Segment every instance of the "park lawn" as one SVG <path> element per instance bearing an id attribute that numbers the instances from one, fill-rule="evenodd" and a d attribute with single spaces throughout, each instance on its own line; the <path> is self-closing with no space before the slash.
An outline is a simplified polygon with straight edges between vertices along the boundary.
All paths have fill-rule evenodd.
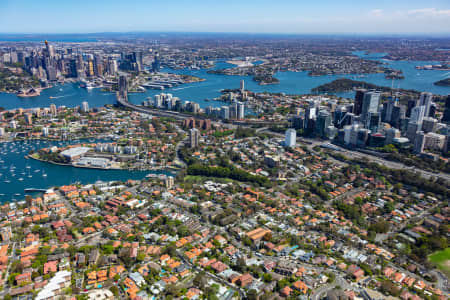
<path id="1" fill-rule="evenodd" d="M 184 181 L 186 182 L 195 183 L 200 184 L 198 183 L 203 183 L 209 180 L 214 181 L 220 183 L 229 183 L 238 182 L 228 178 L 224 178 L 210 177 L 198 175 L 187 175 L 184 177 Z"/>
<path id="2" fill-rule="evenodd" d="M 428 257 L 431 262 L 433 263 L 440 269 L 448 276 L 450 277 L 450 248 L 449 248 L 444 249 L 444 250 L 436 252 L 432 254 Z"/>

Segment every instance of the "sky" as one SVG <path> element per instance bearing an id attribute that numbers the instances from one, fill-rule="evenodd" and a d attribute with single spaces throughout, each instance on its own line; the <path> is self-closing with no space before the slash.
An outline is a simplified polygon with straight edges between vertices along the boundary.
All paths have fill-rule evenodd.
<path id="1" fill-rule="evenodd" d="M 119 0 L 0 0 L 0 33 L 83 33 L 140 31 L 145 32 L 221 32 L 309 34 L 322 33 L 352 33 L 384 34 L 419 33 L 450 34 L 450 0 L 269 0 Z"/>

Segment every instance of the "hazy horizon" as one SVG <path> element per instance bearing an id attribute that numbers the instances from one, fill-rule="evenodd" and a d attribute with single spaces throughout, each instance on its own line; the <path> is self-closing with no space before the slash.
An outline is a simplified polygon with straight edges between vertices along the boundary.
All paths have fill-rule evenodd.
<path id="1" fill-rule="evenodd" d="M 59 33 L 45 32 L 18 32 L 14 33 L 4 32 L 0 32 L 0 37 L 31 37 L 35 38 L 48 36 L 49 37 L 68 37 L 72 36 L 89 37 L 109 37 L 120 37 L 126 35 L 134 35 L 143 37 L 147 36 L 152 37 L 158 37 L 182 35 L 187 36 L 191 35 L 196 36 L 222 36 L 237 37 L 241 36 L 258 37 L 297 37 L 352 37 L 356 38 L 373 37 L 387 38 L 394 37 L 415 37 L 422 38 L 426 37 L 433 38 L 445 38 L 450 37 L 450 32 L 432 33 L 412 33 L 386 33 L 382 32 L 376 33 L 365 33 L 361 32 L 355 33 L 326 32 L 320 33 L 290 33 L 268 32 L 221 32 L 217 31 L 213 32 L 201 31 L 121 31 L 107 31 L 103 32 L 63 32 Z"/>

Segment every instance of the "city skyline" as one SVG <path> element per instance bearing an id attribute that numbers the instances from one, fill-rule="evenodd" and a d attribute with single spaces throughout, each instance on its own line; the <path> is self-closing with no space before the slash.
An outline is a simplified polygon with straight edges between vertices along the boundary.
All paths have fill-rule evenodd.
<path id="1" fill-rule="evenodd" d="M 217 3 L 211 4 L 203 0 L 186 5 L 181 1 L 172 1 L 170 4 L 150 1 L 130 1 L 126 2 L 110 1 L 98 1 L 94 3 L 85 1 L 62 3 L 51 0 L 37 2 L 25 0 L 18 3 L 11 1 L 3 1 L 0 5 L 0 33 L 7 34 L 28 34 L 47 33 L 51 34 L 113 32 L 225 32 L 248 33 L 321 34 L 327 33 L 344 34 L 424 34 L 428 33 L 439 34 L 448 34 L 450 26 L 450 2 L 441 0 L 431 1 L 397 1 L 393 3 L 386 1 L 369 2 L 361 1 L 356 5 L 350 1 L 333 1 L 325 0 L 313 3 L 299 3 L 295 1 L 286 0 L 275 3 L 267 1 L 248 1 L 244 3 L 232 0 L 225 3 Z"/>

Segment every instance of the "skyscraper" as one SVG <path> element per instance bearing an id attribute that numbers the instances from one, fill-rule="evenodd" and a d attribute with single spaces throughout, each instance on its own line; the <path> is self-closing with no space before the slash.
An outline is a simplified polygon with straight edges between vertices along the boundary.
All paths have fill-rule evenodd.
<path id="1" fill-rule="evenodd" d="M 160 65 L 159 54 L 158 52 L 155 54 L 154 61 L 152 64 L 152 71 L 155 72 L 159 72 L 160 70 Z"/>
<path id="2" fill-rule="evenodd" d="M 411 111 L 410 123 L 411 122 L 422 123 L 425 115 L 426 107 L 424 106 L 415 106 Z"/>
<path id="3" fill-rule="evenodd" d="M 137 64 L 137 71 L 143 71 L 144 66 L 143 61 L 143 52 L 141 51 L 135 51 L 137 52 L 133 52 L 134 59 Z"/>
<path id="4" fill-rule="evenodd" d="M 77 56 L 77 71 L 78 69 L 79 73 L 83 73 L 84 69 L 84 63 L 83 56 L 80 52 Z"/>
<path id="5" fill-rule="evenodd" d="M 109 75 L 114 76 L 115 76 L 118 70 L 118 68 L 117 61 L 115 59 L 111 58 L 109 59 L 108 60 L 108 70 L 107 70 Z"/>
<path id="6" fill-rule="evenodd" d="M 69 77 L 76 78 L 78 76 L 77 67 L 77 60 L 75 59 L 71 59 L 69 62 L 69 69 L 68 74 L 69 72 Z"/>
<path id="7" fill-rule="evenodd" d="M 410 117 L 411 115 L 412 109 L 417 106 L 419 106 L 419 100 L 417 99 L 409 99 L 407 103 L 406 117 Z"/>
<path id="8" fill-rule="evenodd" d="M 54 51 L 53 46 L 49 44 L 47 40 L 45 41 L 46 49 L 46 55 L 47 53 L 48 57 L 53 58 L 54 56 Z"/>
<path id="9" fill-rule="evenodd" d="M 286 147 L 295 147 L 296 143 L 296 133 L 295 129 L 290 128 L 286 130 L 285 135 L 285 143 L 284 143 Z"/>
<path id="10" fill-rule="evenodd" d="M 316 120 L 314 132 L 315 135 L 321 137 L 325 137 L 326 135 L 326 128 L 330 126 L 331 124 L 331 116 L 329 112 L 325 110 L 321 110 L 318 115 Z"/>
<path id="11" fill-rule="evenodd" d="M 306 108 L 305 113 L 305 117 L 307 120 L 314 119 L 316 118 L 317 108 L 315 107 L 310 106 Z"/>
<path id="12" fill-rule="evenodd" d="M 56 116 L 57 114 L 57 109 L 55 104 L 51 104 L 50 107 L 50 111 L 53 116 Z"/>
<path id="13" fill-rule="evenodd" d="M 230 119 L 230 110 L 229 106 L 222 106 L 220 110 L 220 114 L 221 118 L 227 120 L 225 119 Z"/>
<path id="14" fill-rule="evenodd" d="M 305 125 L 305 117 L 303 113 L 302 115 L 296 116 L 293 117 L 292 122 L 292 126 L 296 129 L 303 129 Z"/>
<path id="15" fill-rule="evenodd" d="M 392 111 L 391 118 L 391 119 L 389 123 L 390 124 L 394 127 L 396 128 L 400 128 L 400 120 L 405 117 L 405 113 L 406 109 L 405 106 L 401 105 L 399 106 L 394 106 Z"/>
<path id="16" fill-rule="evenodd" d="M 87 101 L 83 101 L 82 103 L 82 107 L 80 108 L 82 108 L 82 112 L 86 113 L 89 112 L 89 105 Z"/>
<path id="17" fill-rule="evenodd" d="M 369 113 L 369 117 L 367 121 L 367 128 L 373 133 L 377 133 L 380 125 L 381 117 L 380 119 L 380 114 L 377 112 L 373 113 Z"/>
<path id="18" fill-rule="evenodd" d="M 190 146 L 192 148 L 197 148 L 199 144 L 199 136 L 200 134 L 198 129 L 194 128 L 193 128 L 189 130 L 189 134 Z"/>
<path id="19" fill-rule="evenodd" d="M 102 76 L 103 74 L 104 67 L 103 66 L 103 60 L 101 56 L 99 55 L 95 55 L 94 58 L 94 72 L 95 76 Z"/>
<path id="20" fill-rule="evenodd" d="M 237 119 L 242 120 L 245 118 L 245 104 L 241 102 L 239 102 L 237 106 Z"/>
<path id="21" fill-rule="evenodd" d="M 446 100 L 445 103 L 444 111 L 442 119 L 442 122 L 449 123 L 450 123 L 450 95 L 448 95 Z"/>
<path id="22" fill-rule="evenodd" d="M 401 135 L 400 131 L 398 129 L 394 128 L 390 128 L 385 131 L 386 138 L 386 144 L 391 144 L 393 142 L 394 138 L 399 138 Z"/>
<path id="23" fill-rule="evenodd" d="M 32 125 L 32 114 L 30 113 L 25 113 L 24 116 L 25 120 L 28 125 Z"/>
<path id="24" fill-rule="evenodd" d="M 425 117 L 423 118 L 422 127 L 422 131 L 426 132 L 424 133 L 434 132 L 436 131 L 438 120 L 430 117 Z"/>
<path id="25" fill-rule="evenodd" d="M 240 92 L 243 94 L 245 90 L 245 85 L 244 80 L 241 80 L 240 83 Z"/>
<path id="26" fill-rule="evenodd" d="M 398 102 L 396 98 L 391 97 L 388 100 L 383 106 L 382 121 L 388 123 L 390 123 L 392 119 L 392 114 L 395 106 L 396 107 L 398 104 Z"/>
<path id="27" fill-rule="evenodd" d="M 426 92 L 422 92 L 420 96 L 419 103 L 419 105 L 424 106 L 425 106 L 425 111 L 424 116 L 427 117 L 429 116 L 430 109 L 432 102 L 432 97 L 433 97 L 432 93 Z"/>
<path id="28" fill-rule="evenodd" d="M 361 116 L 363 123 L 367 125 L 367 121 L 369 118 L 371 113 L 377 113 L 378 111 L 379 102 L 380 98 L 380 92 L 371 91 L 364 93 L 364 94 L 361 113 Z"/>
<path id="29" fill-rule="evenodd" d="M 406 136 L 410 141 L 412 144 L 415 141 L 417 134 L 421 129 L 422 124 L 421 123 L 413 122 L 409 122 L 407 128 L 406 132 Z"/>
<path id="30" fill-rule="evenodd" d="M 238 117 L 238 106 L 237 102 L 233 102 L 229 107 L 230 111 L 230 119 L 237 119 Z"/>
<path id="31" fill-rule="evenodd" d="M 424 149 L 426 136 L 425 137 L 425 133 L 422 131 L 421 131 L 417 133 L 414 142 L 414 152 L 418 153 L 422 153 Z"/>
<path id="32" fill-rule="evenodd" d="M 42 131 L 43 136 L 47 137 L 49 134 L 49 127 L 44 127 L 43 126 Z"/>
<path id="33" fill-rule="evenodd" d="M 127 77 L 125 75 L 121 75 L 119 78 L 118 87 L 119 91 L 122 92 L 127 92 L 128 90 L 128 86 Z"/>
<path id="34" fill-rule="evenodd" d="M 358 116 L 360 115 L 362 111 L 362 107 L 364 95 L 367 91 L 368 90 L 362 89 L 357 89 L 356 91 L 355 98 L 354 102 L 353 113 Z"/>
<path id="35" fill-rule="evenodd" d="M 87 75 L 90 76 L 94 76 L 95 72 L 94 74 L 94 62 L 92 60 L 88 60 L 88 62 L 87 67 L 88 65 L 87 71 Z"/>
<path id="36" fill-rule="evenodd" d="M 52 66 L 48 66 L 46 70 L 47 74 L 47 79 L 50 81 L 56 81 L 57 79 L 57 72 L 56 68 Z"/>

